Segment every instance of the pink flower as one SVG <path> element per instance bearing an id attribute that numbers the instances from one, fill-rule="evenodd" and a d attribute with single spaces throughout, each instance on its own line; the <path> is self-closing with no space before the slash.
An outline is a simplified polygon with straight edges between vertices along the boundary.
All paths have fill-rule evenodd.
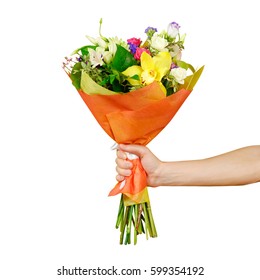
<path id="1" fill-rule="evenodd" d="M 131 38 L 127 40 L 127 43 L 132 44 L 136 46 L 139 46 L 141 44 L 141 40 L 136 38 Z"/>
<path id="2" fill-rule="evenodd" d="M 144 52 L 149 53 L 147 54 L 151 55 L 150 51 L 148 49 L 142 48 L 137 48 L 135 53 L 134 57 L 136 60 L 140 60 L 141 54 Z"/>

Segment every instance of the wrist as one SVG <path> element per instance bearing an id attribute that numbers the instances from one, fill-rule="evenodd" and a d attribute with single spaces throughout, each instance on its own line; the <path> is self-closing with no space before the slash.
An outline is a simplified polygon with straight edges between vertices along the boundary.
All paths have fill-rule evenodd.
<path id="1" fill-rule="evenodd" d="M 158 164 L 158 165 L 154 172 L 151 174 L 150 175 L 149 182 L 150 180 L 150 186 L 153 187 L 164 186 L 169 185 L 169 182 L 173 179 L 170 179 L 170 176 L 172 176 L 172 174 L 169 174 L 169 163 L 160 161 Z"/>
<path id="2" fill-rule="evenodd" d="M 173 186 L 177 184 L 177 181 L 175 169 L 174 162 L 161 162 L 157 172 L 157 184 L 161 186 Z"/>
<path id="3" fill-rule="evenodd" d="M 192 184 L 193 176 L 193 169 L 191 165 L 191 162 L 180 161 L 178 162 L 161 162 L 156 171 L 156 176 L 154 176 L 154 181 L 157 186 L 181 186 L 188 185 Z"/>

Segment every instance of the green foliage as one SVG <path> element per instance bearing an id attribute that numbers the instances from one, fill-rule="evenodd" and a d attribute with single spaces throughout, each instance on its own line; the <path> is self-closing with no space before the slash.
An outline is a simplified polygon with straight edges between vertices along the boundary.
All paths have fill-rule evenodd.
<path id="1" fill-rule="evenodd" d="M 184 45 L 185 35 L 180 35 L 179 30 L 176 36 L 172 36 L 171 32 L 164 30 L 160 33 L 152 29 L 145 40 L 138 39 L 134 37 L 126 41 L 117 37 L 109 38 L 102 36 L 101 31 L 102 19 L 100 19 L 99 37 L 95 39 L 91 37 L 87 37 L 93 45 L 85 45 L 75 50 L 69 58 L 66 57 L 66 62 L 63 63 L 63 67 L 70 77 L 74 86 L 79 90 L 83 86 L 87 93 L 96 93 L 101 92 L 109 95 L 117 93 L 126 93 L 145 86 L 153 81 L 161 83 L 162 89 L 166 94 L 166 96 L 173 94 L 183 87 L 192 91 L 203 70 L 203 67 L 196 71 L 192 65 L 180 59 Z M 152 59 L 160 53 L 160 48 L 156 47 L 157 40 L 166 40 L 166 48 L 171 55 L 171 66 L 159 81 L 157 79 L 158 75 L 147 70 L 145 59 L 140 59 L 142 51 L 147 51 Z M 142 67 L 130 69 L 129 76 L 122 72 L 135 65 Z M 184 70 L 176 71 L 171 71 L 173 65 Z M 140 69 L 140 73 L 133 70 Z M 146 75 L 150 77 L 145 80 Z M 160 65 L 157 58 L 157 65 Z M 142 77 L 142 84 L 139 77 Z M 189 71 L 191 75 L 187 76 Z M 156 69 L 157 73 L 160 70 Z"/>
<path id="2" fill-rule="evenodd" d="M 129 67 L 137 64 L 137 63 L 132 54 L 123 47 L 119 45 L 117 45 L 117 50 L 114 57 L 112 64 L 112 68 L 120 72 L 122 72 L 128 68 Z"/>
<path id="3" fill-rule="evenodd" d="M 79 54 L 81 51 L 82 56 L 90 54 L 89 53 L 88 48 L 96 49 L 96 46 L 91 45 L 87 45 L 82 47 L 81 47 L 75 50 L 72 54 L 72 55 L 77 54 Z"/>
<path id="4" fill-rule="evenodd" d="M 176 65 L 187 70 L 190 69 L 194 74 L 195 70 L 194 67 L 190 64 L 183 61 L 176 61 Z"/>
<path id="5" fill-rule="evenodd" d="M 80 89 L 81 76 L 82 66 L 81 62 L 76 63 L 73 67 L 70 75 L 70 77 L 72 81 L 72 83 L 75 87 L 76 89 Z"/>

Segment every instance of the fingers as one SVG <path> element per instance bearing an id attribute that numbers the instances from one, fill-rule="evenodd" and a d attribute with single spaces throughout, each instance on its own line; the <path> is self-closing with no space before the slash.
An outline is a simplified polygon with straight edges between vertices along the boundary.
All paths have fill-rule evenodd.
<path id="1" fill-rule="evenodd" d="M 125 178 L 126 177 L 131 175 L 131 170 L 133 166 L 134 165 L 130 162 L 132 161 L 127 160 L 127 156 L 125 152 L 128 152 L 136 155 L 140 157 L 143 157 L 145 153 L 147 148 L 143 147 L 145 146 L 137 145 L 126 145 L 120 144 L 117 151 L 117 156 L 116 161 L 117 167 L 116 165 L 116 170 L 118 174 L 116 176 L 116 180 L 119 181 L 119 182 L 124 180 Z"/>
<path id="2" fill-rule="evenodd" d="M 120 182 L 124 180 L 126 178 L 124 176 L 118 175 L 116 176 L 116 180 Z"/>
<path id="3" fill-rule="evenodd" d="M 133 164 L 129 161 L 123 159 L 117 158 L 116 157 L 116 162 L 117 166 L 116 167 L 116 171 L 117 171 L 119 175 L 126 176 L 132 175 L 131 174 L 131 170 L 133 166 Z"/>
<path id="4" fill-rule="evenodd" d="M 145 153 L 147 148 L 141 145 L 129 145 L 119 144 L 119 150 L 120 148 L 119 152 L 123 152 L 122 151 L 131 153 L 136 155 L 140 157 L 141 158 L 143 157 Z M 120 154 L 121 156 L 121 153 Z M 125 156 L 126 158 L 126 155 Z"/>
<path id="5" fill-rule="evenodd" d="M 116 180 L 119 181 L 123 181 L 125 178 L 126 177 L 131 175 L 131 169 L 127 169 L 121 168 L 118 166 L 117 165 L 116 170 L 118 174 L 116 176 Z"/>
<path id="6" fill-rule="evenodd" d="M 117 166 L 116 169 L 116 170 L 119 176 L 120 175 L 125 177 L 126 176 L 130 176 L 131 174 L 131 169 L 124 169 Z"/>
<path id="7" fill-rule="evenodd" d="M 131 174 L 131 170 L 133 166 L 133 165 L 129 160 L 128 162 L 126 154 L 122 151 L 118 150 L 117 153 L 117 157 L 115 161 L 116 161 L 117 167 L 116 165 L 116 170 L 118 174 L 117 173 L 116 180 L 118 181 L 122 181 L 124 180 L 126 176 L 130 176 Z"/>
<path id="8" fill-rule="evenodd" d="M 117 150 L 117 158 L 121 159 L 126 160 L 127 158 L 126 154 L 122 151 L 121 150 Z"/>

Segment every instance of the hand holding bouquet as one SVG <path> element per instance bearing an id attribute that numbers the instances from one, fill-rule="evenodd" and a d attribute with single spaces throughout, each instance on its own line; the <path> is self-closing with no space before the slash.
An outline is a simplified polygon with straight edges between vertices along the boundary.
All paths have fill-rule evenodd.
<path id="1" fill-rule="evenodd" d="M 63 67 L 71 79 L 73 84 L 88 107 L 98 122 L 108 135 L 118 143 L 147 145 L 171 120 L 191 92 L 203 71 L 203 67 L 196 71 L 192 65 L 182 60 L 182 51 L 184 47 L 185 34 L 181 36 L 179 32 L 180 26 L 175 22 L 170 23 L 166 31 L 158 32 L 156 28 L 148 27 L 145 31 L 146 36 L 145 41 L 135 37 L 125 41 L 116 37 L 108 38 L 102 36 L 101 31 L 102 20 L 100 20 L 99 38 L 87 37 L 92 44 L 76 49 L 70 57 L 66 57 Z M 156 237 L 157 233 L 153 217 L 147 188 L 146 175 L 139 158 L 134 155 L 129 155 L 128 159 L 133 161 L 134 168 L 132 174 L 124 181 L 119 183 L 110 191 L 109 195 L 116 195 L 121 193 L 121 197 L 116 224 L 116 228 L 120 228 L 120 244 L 130 244 L 132 232 L 134 236 L 134 244 L 136 244 L 138 234 L 145 233 L 147 237 Z"/>

